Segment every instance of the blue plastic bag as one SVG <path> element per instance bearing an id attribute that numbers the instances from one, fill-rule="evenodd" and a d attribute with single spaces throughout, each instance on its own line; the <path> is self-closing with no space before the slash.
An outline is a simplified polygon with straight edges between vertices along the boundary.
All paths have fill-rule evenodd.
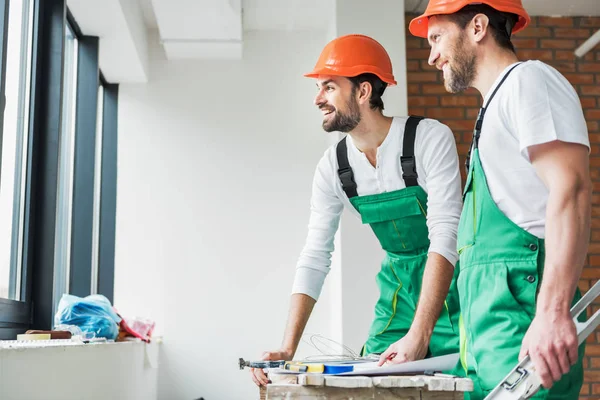
<path id="1" fill-rule="evenodd" d="M 55 325 L 73 325 L 77 326 L 85 333 L 91 334 L 96 338 L 100 337 L 112 340 L 117 338 L 119 331 L 119 325 L 121 318 L 115 313 L 110 302 L 105 296 L 99 295 L 92 295 L 82 298 L 76 296 L 65 294 L 60 300 L 54 320 Z"/>

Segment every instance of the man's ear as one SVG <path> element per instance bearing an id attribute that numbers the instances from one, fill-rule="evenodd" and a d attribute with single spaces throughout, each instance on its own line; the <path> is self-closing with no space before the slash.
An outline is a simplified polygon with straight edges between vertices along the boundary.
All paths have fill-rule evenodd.
<path id="1" fill-rule="evenodd" d="M 472 36 L 473 40 L 476 42 L 480 42 L 487 35 L 489 26 L 489 18 L 484 14 L 480 13 L 475 16 L 472 20 L 469 26 L 469 32 Z"/>
<path id="2" fill-rule="evenodd" d="M 360 84 L 357 90 L 357 97 L 359 104 L 362 104 L 369 103 L 372 93 L 372 87 L 370 83 L 366 81 L 361 83 Z"/>

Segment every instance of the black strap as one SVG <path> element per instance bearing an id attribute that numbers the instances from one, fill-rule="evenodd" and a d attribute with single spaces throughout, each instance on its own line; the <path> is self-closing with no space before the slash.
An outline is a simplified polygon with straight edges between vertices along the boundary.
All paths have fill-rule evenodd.
<path id="1" fill-rule="evenodd" d="M 416 116 L 410 116 L 407 120 L 405 126 L 403 142 L 403 153 L 401 157 L 401 165 L 403 173 L 402 177 L 405 183 L 406 187 L 414 186 L 418 186 L 415 156 L 414 153 L 414 148 L 417 126 L 424 117 Z"/>
<path id="2" fill-rule="evenodd" d="M 499 89 L 505 81 L 509 75 L 520 63 L 518 63 L 511 68 L 504 76 L 495 89 L 492 93 L 486 104 L 480 108 L 474 129 L 473 134 L 472 142 L 467 155 L 466 162 L 466 167 L 467 175 L 469 172 L 470 165 L 471 151 L 475 148 L 477 150 L 483 122 L 486 111 L 490 103 Z"/>
<path id="3" fill-rule="evenodd" d="M 403 173 L 402 177 L 407 187 L 418 185 L 417 178 L 416 164 L 414 153 L 414 146 L 416 135 L 416 130 L 419 123 L 425 117 L 410 116 L 407 120 L 405 127 L 403 143 L 403 153 L 401 157 L 401 165 Z M 357 185 L 354 179 L 354 175 L 349 163 L 347 149 L 346 136 L 336 145 L 336 152 L 338 164 L 338 175 L 341 182 L 342 188 L 349 198 L 358 196 L 357 189 Z"/>
<path id="4" fill-rule="evenodd" d="M 336 149 L 338 164 L 338 175 L 342 185 L 342 188 L 348 197 L 348 198 L 357 197 L 357 186 L 354 179 L 354 175 L 349 163 L 347 152 L 347 145 L 346 143 L 347 137 L 344 137 L 337 145 Z"/>

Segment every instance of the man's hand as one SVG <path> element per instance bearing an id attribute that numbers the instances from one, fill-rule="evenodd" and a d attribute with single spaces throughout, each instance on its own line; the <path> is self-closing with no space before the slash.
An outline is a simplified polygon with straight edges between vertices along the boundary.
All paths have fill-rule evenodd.
<path id="1" fill-rule="evenodd" d="M 381 354 L 378 364 L 380 367 L 384 364 L 398 364 L 411 361 L 421 360 L 427 355 L 429 340 L 427 340 L 421 335 L 414 334 L 409 331 L 407 335 L 398 341 L 389 346 L 385 352 Z"/>
<path id="2" fill-rule="evenodd" d="M 532 322 L 524 338 L 519 356 L 520 361 L 528 354 L 532 361 L 543 386 L 548 389 L 565 374 L 569 372 L 570 368 L 578 361 L 578 341 L 576 328 L 568 311 L 538 313 Z"/>
<path id="3" fill-rule="evenodd" d="M 293 356 L 290 352 L 282 350 L 266 352 L 262 354 L 261 360 L 267 360 L 274 361 L 283 360 L 290 361 Z M 269 382 L 269 381 L 263 370 L 260 368 L 250 368 L 250 372 L 252 379 L 257 386 L 266 386 Z"/>

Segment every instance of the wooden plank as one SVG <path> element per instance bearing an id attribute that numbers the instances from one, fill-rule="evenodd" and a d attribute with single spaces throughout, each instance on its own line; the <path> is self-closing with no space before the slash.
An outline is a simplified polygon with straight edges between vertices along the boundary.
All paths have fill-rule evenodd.
<path id="1" fill-rule="evenodd" d="M 425 380 L 420 376 L 383 376 L 381 377 L 373 377 L 372 379 L 374 387 L 389 388 L 395 387 L 398 388 L 418 388 L 425 387 Z"/>
<path id="2" fill-rule="evenodd" d="M 298 376 L 298 383 L 299 385 L 308 386 L 324 386 L 325 384 L 325 376 L 321 374 L 303 374 Z"/>
<path id="3" fill-rule="evenodd" d="M 298 375 L 296 374 L 282 374 L 270 373 L 269 372 L 268 377 L 272 384 L 297 384 L 298 382 Z"/>
<path id="4" fill-rule="evenodd" d="M 467 378 L 458 378 L 455 380 L 456 390 L 458 392 L 469 392 L 473 391 L 474 387 L 473 381 L 471 379 Z"/>
<path id="5" fill-rule="evenodd" d="M 266 388 L 267 387 L 261 386 L 259 388 L 259 399 L 262 400 L 266 400 L 267 393 Z"/>
<path id="6" fill-rule="evenodd" d="M 455 392 L 455 385 L 454 378 L 442 377 L 430 376 L 426 376 L 422 378 L 424 378 L 426 386 L 429 391 L 436 391 Z"/>
<path id="7" fill-rule="evenodd" d="M 348 388 L 332 387 L 315 387 L 295 385 L 269 385 L 267 388 L 267 400 L 350 400 L 371 400 L 375 399 L 380 400 L 421 400 L 421 395 L 418 389 L 401 389 L 363 388 L 356 388 L 349 391 Z M 441 400 L 439 398 L 433 400 Z"/>
<path id="8" fill-rule="evenodd" d="M 330 387 L 334 387 L 351 389 L 358 388 L 369 388 L 373 387 L 373 383 L 372 378 L 368 377 L 354 376 L 347 377 L 339 376 L 325 376 L 325 386 Z"/>

